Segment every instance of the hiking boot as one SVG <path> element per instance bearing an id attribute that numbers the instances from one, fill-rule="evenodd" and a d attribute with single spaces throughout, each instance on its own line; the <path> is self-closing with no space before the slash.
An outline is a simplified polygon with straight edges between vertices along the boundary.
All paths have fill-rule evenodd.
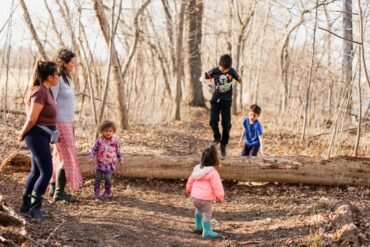
<path id="1" fill-rule="evenodd" d="M 20 209 L 20 213 L 23 214 L 28 214 L 31 206 L 31 193 L 27 192 L 24 188 L 22 200 L 22 204 Z"/>
<path id="2" fill-rule="evenodd" d="M 99 198 L 100 190 L 100 184 L 95 184 L 94 187 L 93 199 L 98 199 Z"/>
<path id="3" fill-rule="evenodd" d="M 110 198 L 112 194 L 112 189 L 111 191 L 112 185 L 110 184 L 105 184 L 105 190 L 102 196 L 102 199 L 105 200 L 109 199 Z"/>
<path id="4" fill-rule="evenodd" d="M 73 197 L 65 192 L 66 180 L 65 170 L 64 169 L 60 169 L 58 172 L 56 183 L 55 194 L 54 192 L 53 200 L 54 202 L 58 201 L 63 200 L 70 203 L 75 203 L 76 201 Z"/>
<path id="5" fill-rule="evenodd" d="M 53 197 L 55 192 L 56 184 L 57 183 L 54 182 L 50 183 L 50 184 L 48 193 L 50 197 Z"/>
<path id="6" fill-rule="evenodd" d="M 211 222 L 209 220 L 208 222 L 204 222 L 202 223 L 203 225 L 203 231 L 202 236 L 205 238 L 218 238 L 219 236 L 219 234 L 218 233 L 213 231 L 211 226 Z"/>
<path id="7" fill-rule="evenodd" d="M 226 145 L 222 144 L 221 143 L 220 148 L 221 158 L 223 159 L 227 158 Z"/>
<path id="8" fill-rule="evenodd" d="M 203 230 L 202 222 L 203 216 L 198 214 L 195 214 L 194 218 L 195 220 L 195 225 L 193 231 L 194 233 L 198 234 L 202 234 Z"/>
<path id="9" fill-rule="evenodd" d="M 29 213 L 32 218 L 43 219 L 44 219 L 48 218 L 48 215 L 46 214 L 41 210 L 43 198 L 42 195 L 38 194 L 35 192 L 33 192 L 31 196 L 31 203 Z"/>

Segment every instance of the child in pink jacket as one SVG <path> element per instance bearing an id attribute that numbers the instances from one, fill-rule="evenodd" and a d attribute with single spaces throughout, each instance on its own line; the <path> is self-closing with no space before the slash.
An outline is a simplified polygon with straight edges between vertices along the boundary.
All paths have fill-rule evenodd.
<path id="1" fill-rule="evenodd" d="M 188 180 L 186 187 L 186 190 L 192 198 L 193 203 L 196 209 L 194 218 L 195 220 L 195 225 L 194 232 L 198 233 L 202 233 L 202 236 L 207 238 L 216 238 L 220 235 L 216 232 L 212 231 L 211 223 L 212 209 L 212 201 L 216 199 L 222 203 L 224 200 L 224 189 L 217 169 L 219 164 L 219 160 L 216 147 L 213 144 L 210 148 L 206 148 L 203 152 L 200 165 L 195 166 L 191 175 Z"/>

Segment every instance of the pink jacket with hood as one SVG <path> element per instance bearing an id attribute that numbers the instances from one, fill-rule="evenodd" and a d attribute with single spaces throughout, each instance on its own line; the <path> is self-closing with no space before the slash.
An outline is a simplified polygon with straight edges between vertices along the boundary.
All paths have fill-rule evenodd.
<path id="1" fill-rule="evenodd" d="M 212 166 L 203 166 L 199 165 L 195 166 L 191 175 L 188 180 L 186 187 L 186 192 L 191 193 L 191 197 L 198 199 L 205 200 L 215 200 L 216 198 L 222 202 L 224 201 L 224 191 L 223 187 L 218 171 Z"/>

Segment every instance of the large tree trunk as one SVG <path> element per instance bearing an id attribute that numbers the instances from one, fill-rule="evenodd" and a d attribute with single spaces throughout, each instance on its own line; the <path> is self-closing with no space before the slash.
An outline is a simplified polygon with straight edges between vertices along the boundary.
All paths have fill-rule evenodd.
<path id="1" fill-rule="evenodd" d="M 353 72 L 352 65 L 354 53 L 353 52 L 353 43 L 350 41 L 353 40 L 352 14 L 352 0 L 344 0 L 343 5 L 343 30 L 344 34 L 343 36 L 344 40 L 343 41 L 342 76 L 344 82 L 343 91 L 344 96 L 349 99 L 347 107 L 347 116 L 349 117 L 351 114 L 352 103 L 351 102 L 351 92 L 352 74 Z"/>
<path id="2" fill-rule="evenodd" d="M 224 161 L 219 169 L 222 179 L 255 182 L 275 182 L 303 184 L 338 185 L 344 184 L 347 185 L 370 186 L 370 158 L 335 157 L 328 160 L 316 158 L 300 156 L 298 157 L 260 157 L 256 158 L 236 157 L 231 157 Z M 125 156 L 125 167 L 118 166 L 116 173 L 125 177 L 146 178 L 171 179 L 187 179 L 191 173 L 194 166 L 199 163 L 200 158 L 197 156 L 166 156 L 144 155 L 128 155 Z M 80 155 L 81 172 L 86 176 L 94 174 L 94 167 L 87 165 L 88 155 Z"/>
<path id="3" fill-rule="evenodd" d="M 118 54 L 114 42 L 113 42 L 111 47 L 112 51 L 112 68 L 113 78 L 115 82 L 116 88 L 116 99 L 118 103 L 118 107 L 116 107 L 116 113 L 118 118 L 119 124 L 121 129 L 128 129 L 128 118 L 126 101 L 125 88 L 124 78 L 123 78 L 121 73 L 122 69 L 118 58 Z M 111 34 L 109 24 L 107 18 L 105 14 L 104 7 L 102 0 L 94 0 L 94 7 L 106 42 L 108 47 L 110 42 L 110 36 Z"/>
<path id="4" fill-rule="evenodd" d="M 182 91 L 182 87 L 181 83 L 183 68 L 182 56 L 183 52 L 182 53 L 183 39 L 183 28 L 185 9 L 185 0 L 181 1 L 181 5 L 179 17 L 178 32 L 177 36 L 176 49 L 176 103 L 175 120 L 181 120 L 181 111 Z"/>
<path id="5" fill-rule="evenodd" d="M 187 19 L 188 21 L 188 42 L 185 72 L 185 85 L 187 85 L 187 100 L 190 106 L 200 106 L 204 107 L 205 103 L 203 95 L 202 85 L 198 78 L 201 76 L 202 63 L 201 56 L 202 32 L 203 6 L 203 0 L 190 0 L 188 3 Z"/>

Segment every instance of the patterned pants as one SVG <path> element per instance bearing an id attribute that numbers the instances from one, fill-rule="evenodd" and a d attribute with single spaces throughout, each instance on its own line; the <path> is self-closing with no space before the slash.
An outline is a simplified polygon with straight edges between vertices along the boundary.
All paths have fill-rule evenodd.
<path id="1" fill-rule="evenodd" d="M 202 215 L 203 217 L 203 222 L 207 222 L 211 220 L 212 214 L 212 201 L 208 200 L 204 200 L 193 198 L 192 199 L 193 203 L 196 209 L 195 212 L 195 214 Z"/>

